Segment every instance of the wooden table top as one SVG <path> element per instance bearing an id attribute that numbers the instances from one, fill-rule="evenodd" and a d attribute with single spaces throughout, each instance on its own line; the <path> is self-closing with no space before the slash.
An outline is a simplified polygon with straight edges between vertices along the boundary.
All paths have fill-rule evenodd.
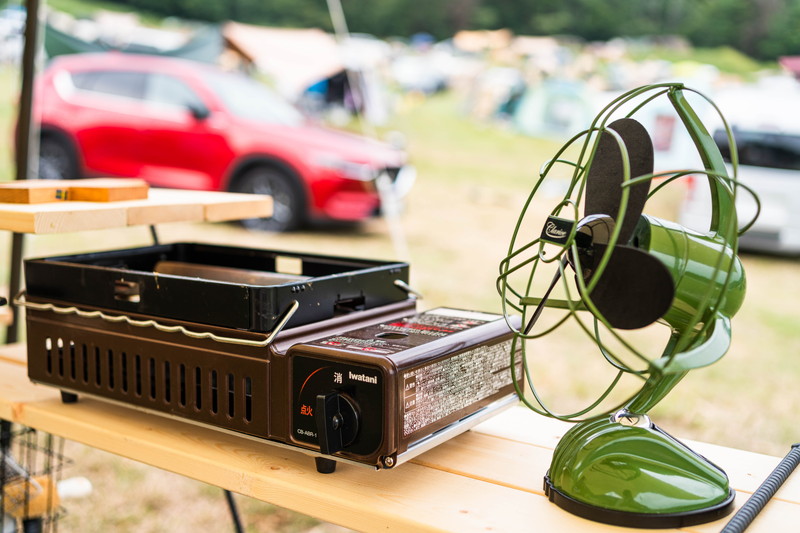
<path id="1" fill-rule="evenodd" d="M 302 453 L 85 397 L 75 404 L 62 404 L 57 389 L 29 383 L 26 373 L 25 345 L 0 346 L 0 418 L 12 421 L 331 522 L 360 531 L 552 532 L 627 531 L 631 529 L 595 523 L 573 516 L 549 502 L 543 493 L 542 479 L 551 458 L 553 447 L 569 425 L 539 416 L 523 408 L 510 409 L 393 470 L 378 471 L 341 463 L 334 474 L 318 474 L 312 458 Z M 698 442 L 686 443 L 725 470 L 737 492 L 736 507 L 741 506 L 778 463 L 779 458 Z M 776 533 L 797 531 L 800 520 L 800 474 L 796 474 L 782 487 L 747 531 Z M 680 530 L 694 532 L 718 532 L 729 518 Z"/>
<path id="2" fill-rule="evenodd" d="M 174 222 L 214 222 L 234 220 L 245 218 L 270 216 L 272 212 L 272 200 L 269 196 L 234 193 L 197 191 L 152 188 L 147 199 L 109 202 L 63 201 L 33 204 L 0 203 L 0 230 L 38 234 L 62 233 Z"/>

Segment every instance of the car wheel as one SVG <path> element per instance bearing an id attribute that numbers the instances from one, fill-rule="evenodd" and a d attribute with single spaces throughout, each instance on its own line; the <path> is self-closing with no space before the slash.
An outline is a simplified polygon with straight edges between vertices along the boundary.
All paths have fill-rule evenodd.
<path id="1" fill-rule="evenodd" d="M 300 227 L 305 219 L 304 195 L 300 186 L 292 177 L 285 172 L 273 167 L 261 166 L 247 171 L 236 180 L 233 187 L 233 192 L 238 192 L 271 195 L 273 202 L 273 215 L 269 217 L 247 219 L 240 221 L 245 228 L 277 232 L 289 231 Z"/>
<path id="2" fill-rule="evenodd" d="M 76 156 L 73 150 L 66 141 L 52 136 L 41 137 L 39 151 L 39 168 L 38 175 L 40 179 L 70 179 L 78 177 Z"/>

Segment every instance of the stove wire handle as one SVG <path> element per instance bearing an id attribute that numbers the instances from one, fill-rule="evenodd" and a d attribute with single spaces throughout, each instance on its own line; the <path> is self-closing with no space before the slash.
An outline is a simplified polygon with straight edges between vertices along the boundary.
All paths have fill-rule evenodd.
<path id="1" fill-rule="evenodd" d="M 188 337 L 196 339 L 206 339 L 225 344 L 234 344 L 253 347 L 265 347 L 271 344 L 277 335 L 282 331 L 299 307 L 299 303 L 296 299 L 290 303 L 281 315 L 275 327 L 268 333 L 266 338 L 262 340 L 254 340 L 222 336 L 210 332 L 194 331 L 178 325 L 171 326 L 163 324 L 151 319 L 145 320 L 138 320 L 124 314 L 112 315 L 99 310 L 91 311 L 86 311 L 74 306 L 63 307 L 48 303 L 27 302 L 26 291 L 22 289 L 12 302 L 17 306 L 38 311 L 52 312 L 63 315 L 74 315 L 84 318 L 99 318 L 108 322 L 115 323 L 123 322 L 136 327 L 152 327 L 159 331 L 170 333 L 180 333 Z"/>

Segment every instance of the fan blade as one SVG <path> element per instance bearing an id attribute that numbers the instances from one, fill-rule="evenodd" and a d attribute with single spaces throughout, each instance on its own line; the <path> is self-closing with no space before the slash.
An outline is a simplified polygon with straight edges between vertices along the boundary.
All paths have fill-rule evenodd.
<path id="1" fill-rule="evenodd" d="M 673 278 L 665 265 L 658 259 L 645 251 L 627 246 L 616 246 L 605 268 L 600 273 L 600 278 L 590 294 L 590 298 L 600 313 L 612 327 L 622 329 L 637 329 L 651 324 L 666 314 L 672 303 L 675 291 Z M 608 247 L 604 244 L 593 244 L 595 261 L 599 262 Z"/>
<path id="2" fill-rule="evenodd" d="M 613 135 L 604 131 L 600 136 L 595 156 L 588 171 L 585 197 L 584 216 L 595 214 L 603 214 L 613 217 L 618 215 L 623 193 L 624 168 L 619 144 Z M 644 127 L 634 119 L 624 118 L 612 122 L 608 127 L 618 133 L 623 141 L 629 157 L 631 179 L 652 173 L 654 166 L 653 146 L 649 135 Z M 650 180 L 645 181 L 629 187 L 629 197 L 620 232 L 618 242 L 623 245 L 629 241 L 642 212 L 649 192 Z"/>

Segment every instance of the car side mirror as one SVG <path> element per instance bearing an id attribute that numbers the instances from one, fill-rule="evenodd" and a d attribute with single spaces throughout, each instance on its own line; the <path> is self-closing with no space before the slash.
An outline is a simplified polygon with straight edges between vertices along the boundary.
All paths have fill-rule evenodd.
<path id="1" fill-rule="evenodd" d="M 201 121 L 207 119 L 210 115 L 210 110 L 206 106 L 201 103 L 192 103 L 187 105 L 188 109 L 192 115 L 196 120 Z"/>

